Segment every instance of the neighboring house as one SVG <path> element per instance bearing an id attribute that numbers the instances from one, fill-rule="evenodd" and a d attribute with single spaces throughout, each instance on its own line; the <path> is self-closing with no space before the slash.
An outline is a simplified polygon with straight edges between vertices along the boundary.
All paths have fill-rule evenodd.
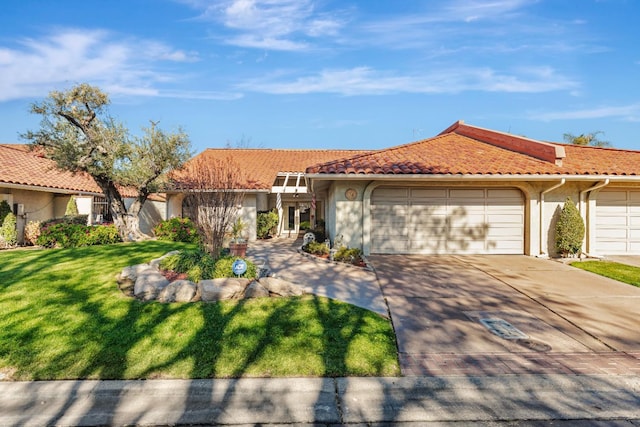
<path id="1" fill-rule="evenodd" d="M 108 209 L 101 190 L 89 175 L 80 173 L 75 174 L 57 169 L 54 162 L 31 150 L 27 145 L 17 144 L 0 144 L 0 200 L 6 200 L 13 209 L 18 218 L 18 237 L 22 243 L 24 227 L 28 221 L 41 221 L 64 216 L 67 204 L 71 196 L 75 195 L 79 213 L 88 215 L 90 224 L 109 219 Z M 145 205 L 141 217 L 141 230 L 148 234 L 155 223 L 166 217 L 165 196 L 155 195 Z M 124 199 L 129 202 L 133 199 Z"/>
<path id="2" fill-rule="evenodd" d="M 281 235 L 297 235 L 301 221 L 323 219 L 331 240 L 340 235 L 348 246 L 362 248 L 366 254 L 385 253 L 416 254 L 498 254 L 555 255 L 555 224 L 558 212 L 569 195 L 577 205 L 587 227 L 583 251 L 593 255 L 624 254 L 640 254 L 640 151 L 587 147 L 545 142 L 468 125 L 460 120 L 435 137 L 413 143 L 376 151 L 228 149 L 207 150 L 198 156 L 221 159 L 231 156 L 248 177 L 246 184 L 237 189 L 246 193 L 242 214 L 251 225 L 250 238 L 255 238 L 255 215 L 258 210 L 279 209 Z M 168 194 L 168 217 L 182 215 L 183 193 Z"/>
<path id="3" fill-rule="evenodd" d="M 467 125 L 460 120 L 433 138 L 307 168 L 306 176 L 314 190 L 327 194 L 327 230 L 330 236 L 343 235 L 345 242 L 354 247 L 361 247 L 365 253 L 466 254 L 504 254 L 555 255 L 555 224 L 558 212 L 568 195 L 577 205 L 587 227 L 583 251 L 593 255 L 622 254 L 640 254 L 640 151 L 621 150 L 550 143 Z"/>

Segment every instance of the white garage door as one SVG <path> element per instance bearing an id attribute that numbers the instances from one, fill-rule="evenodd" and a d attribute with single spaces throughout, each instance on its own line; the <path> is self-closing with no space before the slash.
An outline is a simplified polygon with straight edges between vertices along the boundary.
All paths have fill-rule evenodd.
<path id="1" fill-rule="evenodd" d="M 380 187 L 374 190 L 371 200 L 371 253 L 443 254 L 522 254 L 524 250 L 524 208 L 522 192 L 516 189 L 470 188 Z"/>
<path id="2" fill-rule="evenodd" d="M 611 254 L 640 254 L 640 190 L 603 190 L 597 195 L 596 206 L 596 237 L 597 253 L 602 255 Z"/>

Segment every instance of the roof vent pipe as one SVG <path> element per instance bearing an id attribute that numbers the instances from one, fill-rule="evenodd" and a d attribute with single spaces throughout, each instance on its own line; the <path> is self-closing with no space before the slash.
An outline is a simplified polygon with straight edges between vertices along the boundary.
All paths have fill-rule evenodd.
<path id="1" fill-rule="evenodd" d="M 547 242 L 544 238 L 544 209 L 545 195 L 550 192 L 562 186 L 566 183 L 566 179 L 562 178 L 560 182 L 541 192 L 540 195 L 540 207 L 539 230 L 539 241 L 540 247 L 539 249 L 540 255 L 546 254 L 544 247 Z"/>

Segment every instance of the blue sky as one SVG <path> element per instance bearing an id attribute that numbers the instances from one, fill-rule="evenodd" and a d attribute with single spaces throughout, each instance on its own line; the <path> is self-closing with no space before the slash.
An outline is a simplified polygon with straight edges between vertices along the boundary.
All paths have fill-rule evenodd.
<path id="1" fill-rule="evenodd" d="M 52 90 L 61 90 L 83 81 L 96 85 L 111 95 L 110 113 L 136 133 L 152 119 L 167 131 L 182 126 L 192 139 L 194 151 L 230 144 L 269 148 L 330 148 L 379 149 L 433 136 L 457 121 L 543 140 L 562 141 L 564 133 L 605 132 L 601 137 L 619 148 L 640 149 L 640 25 L 640 2 L 633 0 L 340 0 L 144 0 L 74 1 L 24 0 L 4 2 L 0 19 L 0 142 L 21 142 L 19 134 L 38 127 L 38 118 L 28 113 L 30 103 L 44 98 Z"/>

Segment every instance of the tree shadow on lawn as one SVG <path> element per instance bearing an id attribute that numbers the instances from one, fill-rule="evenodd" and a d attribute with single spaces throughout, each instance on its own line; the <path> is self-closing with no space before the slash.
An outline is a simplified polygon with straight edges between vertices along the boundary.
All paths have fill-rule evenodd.
<path id="1" fill-rule="evenodd" d="M 18 376 L 42 379 L 111 379 L 134 378 L 234 378 L 252 376 L 282 376 L 281 364 L 292 364 L 288 372 L 303 372 L 302 376 L 331 377 L 347 372 L 351 343 L 366 333 L 367 318 L 378 316 L 363 309 L 352 309 L 342 303 L 318 297 L 286 298 L 275 300 L 245 300 L 232 303 L 202 303 L 174 304 L 146 303 L 126 298 L 116 289 L 115 274 L 125 265 L 149 261 L 149 252 L 165 252 L 166 244 L 160 244 L 140 254 L 136 245 L 48 251 L 18 260 L 8 268 L 0 267 L 0 279 L 5 281 L 0 290 L 0 297 L 26 286 L 32 294 L 23 304 L 12 308 L 14 319 L 0 336 L 22 344 L 23 354 L 0 354 L 7 363 L 18 367 Z M 113 412 L 125 402 L 125 392 L 93 403 L 93 408 L 105 413 L 105 406 Z M 49 423 L 59 421 L 73 404 L 83 381 L 75 381 L 65 403 Z M 277 396 L 261 393 L 252 404 L 274 405 Z M 234 391 L 236 383 L 232 381 L 218 403 L 222 408 Z M 306 345 L 308 351 L 293 356 L 278 354 Z M 264 313 L 252 321 L 245 321 L 246 313 L 257 308 Z M 73 273 L 50 267 L 75 262 Z M 38 293 L 38 283 L 52 282 L 45 295 Z M 75 284 L 69 274 L 82 276 L 81 284 Z M 234 354 L 233 347 L 244 346 L 246 351 Z M 389 366 L 375 366 L 378 372 L 388 372 Z M 100 420 L 106 425 L 115 420 L 111 416 Z M 177 350 L 173 347 L 175 339 L 179 341 Z M 143 360 L 138 366 L 133 365 L 135 360 Z M 92 262 L 81 262 L 85 256 Z M 40 318 L 32 319 L 35 312 Z"/>

